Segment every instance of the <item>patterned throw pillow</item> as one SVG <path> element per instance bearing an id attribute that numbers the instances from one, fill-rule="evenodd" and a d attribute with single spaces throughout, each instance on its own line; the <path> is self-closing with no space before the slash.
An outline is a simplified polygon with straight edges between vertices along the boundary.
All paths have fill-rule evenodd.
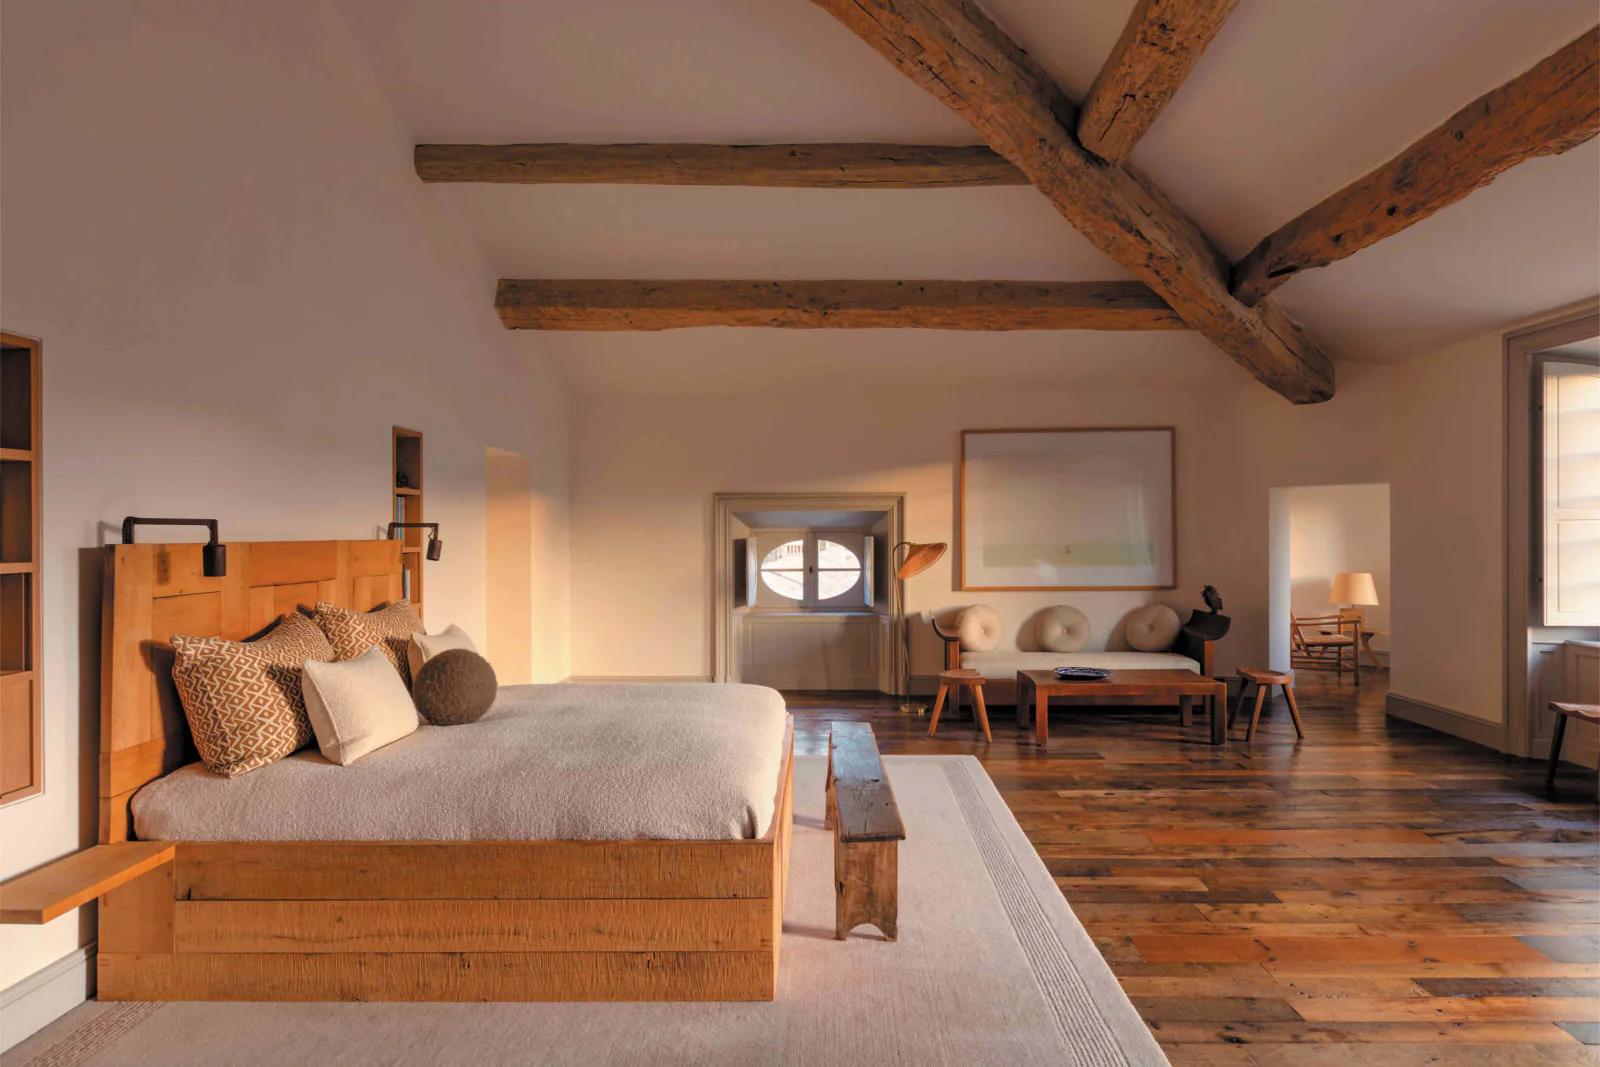
<path id="1" fill-rule="evenodd" d="M 216 637 L 173 636 L 172 642 L 176 655 L 172 674 L 198 752 L 208 769 L 232 778 L 285 757 L 310 743 L 313 737 L 303 698 L 302 669 L 307 660 L 332 661 L 335 653 L 318 627 L 306 616 L 295 614 L 281 618 L 268 634 L 252 642 L 238 642 Z"/>
<path id="2" fill-rule="evenodd" d="M 408 661 L 408 648 L 412 635 L 423 630 L 423 625 L 409 601 L 402 599 L 372 612 L 358 612 L 324 602 L 317 602 L 315 618 L 340 661 L 352 659 L 374 646 L 378 646 L 400 674 L 409 690 L 412 682 Z"/>

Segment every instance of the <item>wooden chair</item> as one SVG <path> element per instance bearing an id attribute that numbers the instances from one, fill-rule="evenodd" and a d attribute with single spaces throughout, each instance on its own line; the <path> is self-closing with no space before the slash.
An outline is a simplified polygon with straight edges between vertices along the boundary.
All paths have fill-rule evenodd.
<path id="1" fill-rule="evenodd" d="M 942 670 L 933 708 L 929 731 L 929 735 L 934 737 L 947 695 L 954 689 L 954 701 L 959 702 L 961 686 L 966 686 L 971 692 L 977 717 L 986 741 L 992 742 L 992 736 L 983 693 L 984 677 L 981 672 L 971 669 Z"/>
<path id="2" fill-rule="evenodd" d="M 1227 726 L 1231 729 L 1235 717 L 1244 705 L 1251 683 L 1255 684 L 1255 698 L 1253 710 L 1247 729 L 1246 742 L 1252 741 L 1266 696 L 1273 685 L 1280 685 L 1289 708 L 1298 737 L 1303 738 L 1305 734 L 1293 689 L 1292 674 L 1284 672 L 1277 672 L 1260 668 L 1242 667 L 1238 672 L 1243 679 L 1238 698 L 1229 715 Z"/>
<path id="3" fill-rule="evenodd" d="M 1549 706 L 1557 717 L 1551 745 L 1546 780 L 1546 790 L 1553 790 L 1560 759 L 1560 753 L 1568 720 L 1573 718 L 1586 722 L 1600 724 L 1600 705 L 1571 703 L 1552 701 Z"/>
<path id="4" fill-rule="evenodd" d="M 1291 614 L 1291 666 L 1319 670 L 1333 669 L 1342 683 L 1345 654 L 1349 653 L 1355 684 L 1360 685 L 1360 619 L 1336 614 L 1304 617 Z"/>

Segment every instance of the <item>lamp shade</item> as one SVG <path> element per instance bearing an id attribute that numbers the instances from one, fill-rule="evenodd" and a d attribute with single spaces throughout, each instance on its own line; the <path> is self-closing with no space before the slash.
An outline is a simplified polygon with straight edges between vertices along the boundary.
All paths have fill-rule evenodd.
<path id="1" fill-rule="evenodd" d="M 1377 606 L 1379 602 L 1373 575 L 1367 572 L 1340 572 L 1333 578 L 1329 602 L 1341 604 Z"/>
<path id="2" fill-rule="evenodd" d="M 916 576 L 930 567 L 944 555 L 948 547 L 946 543 L 906 543 L 906 556 L 896 572 L 897 579 L 904 580 Z"/>

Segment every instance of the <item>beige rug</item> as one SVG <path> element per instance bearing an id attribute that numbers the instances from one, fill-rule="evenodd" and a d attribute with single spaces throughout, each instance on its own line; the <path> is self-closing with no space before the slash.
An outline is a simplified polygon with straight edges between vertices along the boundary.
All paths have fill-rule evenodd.
<path id="1" fill-rule="evenodd" d="M 1167 1062 L 981 767 L 973 757 L 890 757 L 885 761 L 909 832 L 901 851 L 900 938 L 891 945 L 866 926 L 843 944 L 832 937 L 831 836 L 821 829 L 823 759 L 797 759 L 795 840 L 777 1001 L 757 1004 L 85 1004 L 6 1054 L 5 1063 L 74 1067 L 78 1065 L 271 1063 L 290 1064 L 721 1064 L 1161 1064 Z"/>

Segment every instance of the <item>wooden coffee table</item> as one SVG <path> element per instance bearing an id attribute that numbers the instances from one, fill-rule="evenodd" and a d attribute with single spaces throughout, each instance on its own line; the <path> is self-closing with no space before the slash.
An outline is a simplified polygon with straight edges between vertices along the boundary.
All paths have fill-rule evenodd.
<path id="1" fill-rule="evenodd" d="M 1211 744 L 1226 744 L 1226 717 L 1227 687 L 1225 682 L 1184 670 L 1130 670 L 1112 670 L 1106 679 L 1098 681 L 1061 680 L 1050 670 L 1021 670 L 1016 674 L 1019 717 L 1029 708 L 1033 711 L 1036 741 L 1041 747 L 1049 744 L 1048 710 L 1050 697 L 1069 698 L 1078 703 L 1093 704 L 1109 697 L 1177 698 L 1182 707 L 1192 698 L 1205 701 L 1209 709 Z"/>

